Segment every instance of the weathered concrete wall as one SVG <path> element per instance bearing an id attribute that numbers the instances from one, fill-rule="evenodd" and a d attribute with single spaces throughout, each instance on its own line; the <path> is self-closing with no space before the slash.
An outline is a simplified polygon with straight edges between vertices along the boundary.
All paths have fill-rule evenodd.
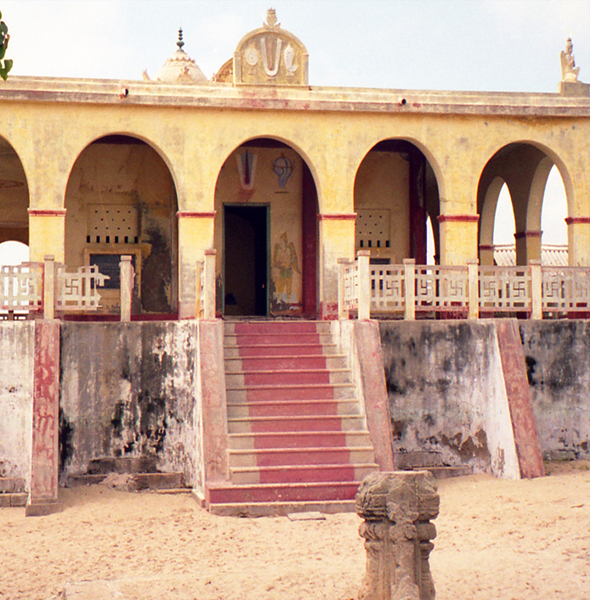
<path id="1" fill-rule="evenodd" d="M 590 458 L 590 321 L 582 320 L 558 321 L 521 321 L 520 327 L 528 373 L 529 382 L 533 396 L 534 407 L 542 448 L 547 457 Z"/>
<path id="2" fill-rule="evenodd" d="M 31 459 L 34 341 L 34 321 L 26 322 L 1 322 L 0 327 L 0 407 L 0 477 L 16 477 L 25 479 L 28 490 L 30 485 L 30 465 Z"/>
<path id="3" fill-rule="evenodd" d="M 184 472 L 185 484 L 196 485 L 202 459 L 196 428 L 199 421 L 197 399 L 197 364 L 198 324 L 193 321 L 181 322 L 103 323 L 62 323 L 61 441 L 62 473 L 68 475 L 85 473 L 90 460 L 102 458 L 137 457 L 154 457 L 161 472 Z"/>
<path id="4" fill-rule="evenodd" d="M 434 451 L 440 453 L 446 464 L 453 465 L 467 464 L 478 470 L 490 470 L 499 476 L 518 477 L 518 466 L 494 322 L 438 321 L 380 322 L 386 380 L 389 398 L 394 452 Z"/>

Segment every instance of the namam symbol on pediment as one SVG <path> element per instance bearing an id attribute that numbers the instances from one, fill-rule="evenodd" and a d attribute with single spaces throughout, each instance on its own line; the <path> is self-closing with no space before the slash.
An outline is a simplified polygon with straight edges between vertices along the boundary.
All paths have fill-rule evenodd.
<path id="1" fill-rule="evenodd" d="M 308 57 L 305 47 L 296 37 L 281 28 L 277 20 L 275 11 L 270 9 L 263 27 L 252 32 L 243 38 L 239 44 L 234 56 L 235 72 L 234 82 L 238 84 L 261 85 L 307 85 L 307 65 Z"/>

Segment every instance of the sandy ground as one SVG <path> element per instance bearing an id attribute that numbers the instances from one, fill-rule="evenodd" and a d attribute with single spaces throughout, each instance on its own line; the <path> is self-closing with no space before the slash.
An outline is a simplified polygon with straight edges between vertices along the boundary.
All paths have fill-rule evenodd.
<path id="1" fill-rule="evenodd" d="M 287 517 L 251 519 L 215 517 L 200 509 L 192 496 L 121 492 L 101 485 L 62 491 L 63 512 L 43 518 L 24 518 L 24 509 L 0 509 L 0 599 L 50 600 L 66 592 L 67 599 L 93 600 L 114 599 L 284 600 L 311 599 L 348 600 L 356 597 L 365 566 L 364 546 L 358 534 L 359 518 L 354 514 L 329 515 L 322 521 L 290 521 Z M 497 480 L 483 474 L 438 482 L 442 512 L 435 522 L 439 530 L 431 560 L 438 600 L 474 599 L 525 600 L 590 600 L 590 462 L 548 464 L 549 477 L 528 481 Z"/>

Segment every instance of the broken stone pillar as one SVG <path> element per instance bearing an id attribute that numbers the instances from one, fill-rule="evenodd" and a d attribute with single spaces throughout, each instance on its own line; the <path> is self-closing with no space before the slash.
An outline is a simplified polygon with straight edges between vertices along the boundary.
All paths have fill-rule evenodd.
<path id="1" fill-rule="evenodd" d="M 359 534 L 364 538 L 367 557 L 366 573 L 359 594 L 359 600 L 434 600 L 435 590 L 429 566 L 429 555 L 434 546 L 431 540 L 436 537 L 436 527 L 430 520 L 438 516 L 440 500 L 434 478 L 429 471 L 402 472 L 375 472 L 366 477 L 360 486 L 356 496 L 356 512 L 365 521 L 361 524 Z"/>

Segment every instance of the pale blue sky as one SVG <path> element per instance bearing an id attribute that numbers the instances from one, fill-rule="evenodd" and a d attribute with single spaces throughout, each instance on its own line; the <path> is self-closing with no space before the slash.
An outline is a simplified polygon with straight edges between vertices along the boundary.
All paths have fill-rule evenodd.
<path id="1" fill-rule="evenodd" d="M 574 41 L 574 53 L 582 81 L 590 82 L 590 0 L 169 0 L 0 0 L 0 7 L 11 36 L 7 57 L 14 59 L 13 75 L 126 79 L 140 79 L 145 68 L 153 77 L 165 60 L 174 52 L 178 26 L 184 29 L 185 50 L 209 78 L 231 56 L 241 37 L 264 22 L 267 8 L 274 7 L 282 27 L 297 35 L 310 52 L 310 85 L 454 90 L 556 92 L 560 76 L 559 54 L 570 34 Z M 559 227 L 546 228 L 545 242 L 565 243 L 560 178 L 551 176 L 544 207 L 544 221 L 559 223 Z M 512 241 L 512 224 L 502 215 L 506 236 L 499 243 Z"/>
<path id="2" fill-rule="evenodd" d="M 310 84 L 323 85 L 425 89 L 556 92 L 560 76 L 559 54 L 571 32 L 581 80 L 590 81 L 590 0 L 361 0 L 165 0 L 0 0 L 0 9 L 12 35 L 9 55 L 15 60 L 14 75 L 31 75 L 129 79 L 140 79 L 144 69 L 153 74 L 174 51 L 178 26 L 183 26 L 187 52 L 209 77 L 231 56 L 241 37 L 264 22 L 267 7 L 275 7 L 281 25 L 299 37 L 310 53 Z"/>

